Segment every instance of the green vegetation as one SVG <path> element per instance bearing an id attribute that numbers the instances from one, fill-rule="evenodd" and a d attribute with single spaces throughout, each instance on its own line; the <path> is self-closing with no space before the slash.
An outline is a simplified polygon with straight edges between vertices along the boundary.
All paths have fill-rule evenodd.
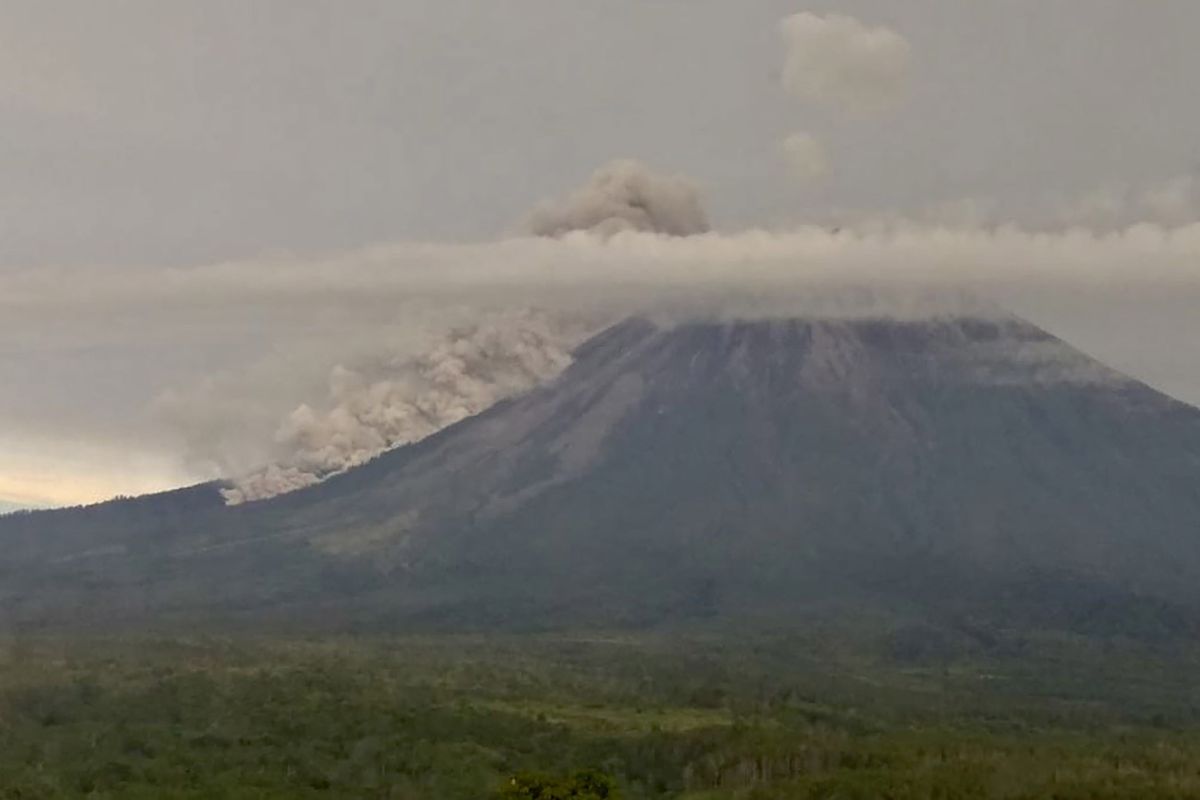
<path id="1" fill-rule="evenodd" d="M 524 798 L 742 800 L 777 798 L 1200 798 L 1200 689 L 1195 688 L 1196 653 L 1115 642 L 1056 639 L 1024 642 L 1010 652 L 914 655 L 911 635 L 873 646 L 813 635 L 806 638 L 592 637 L 539 636 L 259 641 L 222 638 L 96 640 L 17 639 L 0 642 L 0 797 L 261 798 L 349 797 L 487 800 Z"/>
<path id="2" fill-rule="evenodd" d="M 619 800 L 620 794 L 612 778 L 597 771 L 585 770 L 563 777 L 526 773 L 515 775 L 499 794 L 501 800 Z"/>

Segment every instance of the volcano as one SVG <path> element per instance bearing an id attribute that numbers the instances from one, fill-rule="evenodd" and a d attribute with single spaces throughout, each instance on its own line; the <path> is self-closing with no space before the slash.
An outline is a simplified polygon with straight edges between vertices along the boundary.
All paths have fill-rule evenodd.
<path id="1" fill-rule="evenodd" d="M 925 319 L 784 319 L 663 324 L 631 318 L 579 347 L 571 368 L 549 384 L 304 491 L 257 503 L 225 508 L 214 485 L 78 509 L 0 517 L 0 616 L 10 622 L 53 625 L 90 620 L 124 625 L 150 620 L 276 620 L 396 628 L 538 627 L 757 624 L 785 626 L 816 618 L 865 616 L 984 620 L 1007 626 L 1194 635 L 1200 615 L 1200 411 L 1119 374 L 1023 320 L 1002 316 Z"/>

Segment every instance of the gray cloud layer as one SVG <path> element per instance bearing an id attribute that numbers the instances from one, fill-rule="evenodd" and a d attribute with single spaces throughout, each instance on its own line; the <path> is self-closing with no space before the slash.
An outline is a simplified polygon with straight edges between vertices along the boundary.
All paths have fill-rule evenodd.
<path id="1" fill-rule="evenodd" d="M 676 317 L 798 314 L 907 317 L 981 310 L 980 304 L 964 305 L 963 292 L 1024 312 L 1055 330 L 1083 330 L 1077 343 L 1150 380 L 1175 381 L 1190 351 L 1178 345 L 1200 332 L 1175 325 L 1176 346 L 1137 336 L 1138 320 L 1172 307 L 1162 295 L 1193 309 L 1200 300 L 1200 224 L 1174 228 L 1145 224 L 1114 232 L 1065 231 L 1059 233 L 907 226 L 872 232 L 809 227 L 788 231 L 678 237 L 632 232 L 603 236 L 579 231 L 556 238 L 519 238 L 484 244 L 398 244 L 314 260 L 274 259 L 171 270 L 40 270 L 0 275 L 0 342 L 38 341 L 37 351 L 8 351 L 10 370 L 27 357 L 54 364 L 85 347 L 137 355 L 128 362 L 101 356 L 105 370 L 120 370 L 102 412 L 86 399 L 97 395 L 88 369 L 53 385 L 54 396 L 77 396 L 77 433 L 128 429 L 122 448 L 137 440 L 168 454 L 188 445 L 193 476 L 243 479 L 240 500 L 299 485 L 417 437 L 555 374 L 573 343 L 594 327 L 631 313 Z M 39 417 L 37 387 L 25 386 L 25 408 L 5 407 L 9 396 L 0 396 L 0 417 L 64 435 L 70 417 Z M 1086 324 L 1104 304 L 1121 307 L 1125 329 Z"/>

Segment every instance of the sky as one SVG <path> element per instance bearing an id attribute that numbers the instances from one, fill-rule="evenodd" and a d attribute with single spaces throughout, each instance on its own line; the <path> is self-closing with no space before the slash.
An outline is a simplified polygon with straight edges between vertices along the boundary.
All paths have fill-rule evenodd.
<path id="1" fill-rule="evenodd" d="M 481 296 L 492 306 L 503 289 L 466 265 L 498 263 L 521 299 L 560 308 L 518 264 L 567 262 L 580 273 L 613 266 L 607 244 L 496 244 L 529 231 L 529 210 L 558 214 L 556 203 L 613 159 L 635 159 L 695 189 L 712 248 L 733 262 L 759 258 L 763 276 L 783 263 L 875 259 L 899 272 L 959 257 L 974 266 L 969 281 L 994 287 L 1016 310 L 1105 360 L 1189 402 L 1200 403 L 1200 283 L 1196 234 L 1170 234 L 1200 220 L 1200 117 L 1191 77 L 1200 74 L 1200 5 L 1190 0 L 847 1 L 703 0 L 390 0 L 324 1 L 0 0 L 0 475 L 0 505 L 51 505 L 148 491 L 248 469 L 279 454 L 281 422 L 301 406 L 337 406 L 331 370 L 347 366 L 372 387 L 412 383 L 413 364 L 448 320 L 474 321 Z M 646 267 L 710 261 L 691 245 L 625 243 L 618 251 Z M 848 245 L 790 233 L 807 225 L 860 231 L 913 230 L 904 246 L 886 237 Z M 427 262 L 475 288 L 432 306 L 444 283 L 398 279 L 393 270 L 425 274 Z M 762 228 L 783 242 L 766 249 L 745 230 Z M 978 232 L 950 243 L 935 234 L 944 227 Z M 1128 237 L 1128 225 L 1151 222 L 1159 234 Z M 1044 240 L 994 234 L 1009 224 Z"/>

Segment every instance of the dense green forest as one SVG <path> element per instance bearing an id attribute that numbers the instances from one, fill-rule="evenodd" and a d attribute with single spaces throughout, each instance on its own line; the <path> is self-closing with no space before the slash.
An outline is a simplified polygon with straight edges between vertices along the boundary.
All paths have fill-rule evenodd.
<path id="1" fill-rule="evenodd" d="M 1196 687 L 1197 653 L 1185 648 L 1112 641 L 1029 638 L 965 648 L 930 631 L 915 630 L 859 642 L 830 632 L 793 636 L 537 636 L 259 640 L 219 637 L 112 639 L 9 637 L 0 642 L 0 797 L 263 798 L 344 797 L 383 798 L 704 798 L 1200 798 L 1200 691 Z"/>

